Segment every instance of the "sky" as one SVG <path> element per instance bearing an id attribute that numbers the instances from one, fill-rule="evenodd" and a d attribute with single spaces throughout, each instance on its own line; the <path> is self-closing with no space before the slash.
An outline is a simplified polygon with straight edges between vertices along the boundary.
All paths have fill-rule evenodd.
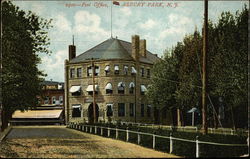
<path id="1" fill-rule="evenodd" d="M 187 35 L 193 32 L 197 28 L 201 33 L 204 11 L 204 1 L 182 1 L 176 0 L 162 1 L 145 1 L 117 0 L 121 5 L 112 5 L 111 1 L 61 1 L 16 1 L 12 2 L 25 11 L 30 11 L 43 18 L 52 19 L 53 28 L 49 29 L 48 33 L 51 43 L 49 48 L 52 52 L 52 55 L 42 54 L 39 55 L 42 61 L 39 65 L 39 69 L 44 71 L 47 75 L 46 80 L 51 80 L 60 82 L 64 82 L 64 62 L 68 57 L 68 45 L 72 44 L 72 35 L 74 35 L 74 43 L 76 47 L 76 56 L 95 46 L 111 37 L 111 8 L 112 10 L 112 33 L 113 37 L 130 42 L 132 35 L 139 35 L 141 39 L 146 39 L 147 43 L 147 49 L 151 52 L 161 57 L 165 50 L 173 47 Z M 249 9 L 248 1 L 210 1 L 208 5 L 209 19 L 214 22 L 217 22 L 220 16 L 223 11 L 229 11 L 235 14 L 236 10 L 241 10 L 246 3 Z"/>

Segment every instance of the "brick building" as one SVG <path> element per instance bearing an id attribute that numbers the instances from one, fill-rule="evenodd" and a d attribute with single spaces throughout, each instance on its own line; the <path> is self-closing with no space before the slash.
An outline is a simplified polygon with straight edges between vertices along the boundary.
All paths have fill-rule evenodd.
<path id="1" fill-rule="evenodd" d="M 156 54 L 153 54 L 146 50 L 146 40 L 141 40 L 137 34 L 132 37 L 132 43 L 115 38 L 110 38 L 76 57 L 75 47 L 74 44 L 69 46 L 69 59 L 65 61 L 65 117 L 66 122 L 93 122 L 94 112 L 95 110 L 98 121 L 107 122 L 109 121 L 114 122 L 120 121 L 153 123 L 154 119 L 153 107 L 147 100 L 145 94 L 150 81 L 152 65 L 159 60 Z M 93 108 L 93 101 L 95 101 L 95 109 Z M 94 71 L 95 77 L 91 76 Z"/>
<path id="2" fill-rule="evenodd" d="M 39 105 L 58 105 L 63 106 L 64 102 L 64 83 L 60 82 L 52 81 L 44 81 L 40 83 L 40 84 L 42 88 L 42 94 L 39 96 L 38 97 Z"/>

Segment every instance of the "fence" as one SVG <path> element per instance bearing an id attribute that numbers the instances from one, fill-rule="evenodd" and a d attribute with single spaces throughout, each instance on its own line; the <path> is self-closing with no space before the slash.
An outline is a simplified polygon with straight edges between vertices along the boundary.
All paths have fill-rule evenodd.
<path id="1" fill-rule="evenodd" d="M 119 122 L 123 125 L 141 126 L 156 128 L 160 128 L 159 127 L 167 130 L 171 130 L 175 129 L 177 131 L 196 132 L 200 131 L 199 130 L 199 128 L 194 126 L 171 126 L 155 124 L 138 123 L 130 122 L 121 122 L 123 121 Z M 208 128 L 208 132 L 214 134 L 223 134 L 227 135 L 228 134 L 230 135 L 243 134 L 247 136 L 249 132 L 250 131 L 241 129 L 235 130 L 228 128 Z"/>
<path id="2" fill-rule="evenodd" d="M 171 133 L 170 136 L 155 135 L 157 134 L 155 134 L 142 132 L 129 130 L 127 126 L 127 129 L 125 130 L 126 129 L 122 129 L 107 127 L 98 126 L 88 125 L 79 125 L 74 123 L 70 123 L 67 127 L 78 130 L 86 132 L 93 133 L 98 135 L 99 134 L 102 136 L 104 136 L 104 130 L 106 130 L 106 136 L 109 137 L 111 136 L 111 131 L 114 131 L 115 133 L 114 139 L 118 139 L 120 133 L 125 133 L 125 140 L 128 142 L 130 142 L 130 137 L 133 133 L 134 134 L 137 136 L 137 142 L 136 142 L 139 146 L 142 142 L 141 137 L 142 135 L 151 136 L 152 138 L 152 148 L 155 149 L 156 145 L 156 138 L 160 138 L 169 140 L 169 149 L 167 150 L 165 150 L 171 154 L 172 154 L 175 148 L 173 143 L 176 141 L 187 142 L 195 144 L 195 157 L 197 158 L 201 156 L 200 153 L 200 146 L 201 144 L 214 145 L 221 146 L 240 147 L 248 147 L 249 150 L 249 140 L 249 138 L 247 142 L 248 144 L 227 144 L 210 142 L 200 141 L 198 136 L 196 136 L 196 140 L 191 140 L 173 137 Z M 249 156 L 249 151 L 248 154 Z"/>

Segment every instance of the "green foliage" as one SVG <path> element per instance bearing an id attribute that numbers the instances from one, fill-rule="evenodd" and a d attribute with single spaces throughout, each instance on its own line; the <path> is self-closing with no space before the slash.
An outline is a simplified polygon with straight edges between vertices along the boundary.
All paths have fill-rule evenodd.
<path id="1" fill-rule="evenodd" d="M 49 42 L 47 31 L 50 27 L 51 20 L 45 20 L 30 12 L 26 13 L 14 5 L 10 1 L 6 1 L 2 3 L 2 26 L 3 30 L 2 45 L 3 59 L 2 63 L 3 67 L 2 73 L 3 87 L 3 107 L 6 113 L 8 114 L 7 117 L 11 115 L 17 109 L 21 110 L 25 110 L 29 107 L 35 106 L 37 102 L 36 96 L 40 94 L 39 88 L 39 84 L 42 78 L 45 74 L 38 70 L 37 66 L 41 61 L 38 55 L 40 53 L 50 53 L 48 48 Z"/>
<path id="2" fill-rule="evenodd" d="M 248 52 L 248 14 L 249 10 L 245 5 L 241 12 L 237 11 L 235 15 L 234 15 L 229 12 L 223 12 L 218 22 L 216 24 L 209 21 L 208 30 L 207 76 L 208 80 L 207 84 L 208 92 L 212 100 L 217 112 L 218 110 L 218 98 L 223 97 L 225 104 L 226 115 L 227 121 L 224 126 L 234 126 L 233 121 L 235 120 L 236 127 L 247 127 L 247 62 Z M 192 107 L 197 106 L 201 108 L 201 81 L 202 53 L 203 39 L 201 34 L 196 29 L 193 34 L 187 35 L 182 42 L 178 42 L 177 45 L 170 50 L 166 51 L 164 59 L 155 65 L 153 71 L 152 84 L 147 94 L 151 102 L 161 108 L 166 107 L 170 109 L 174 107 L 179 108 L 185 112 Z"/>
<path id="3" fill-rule="evenodd" d="M 177 138 L 190 140 L 195 141 L 197 136 L 200 141 L 219 143 L 230 144 L 246 144 L 247 136 L 235 135 L 211 134 L 203 135 L 198 132 L 185 132 L 173 131 L 162 129 L 156 129 L 148 127 L 144 127 L 128 125 L 118 125 L 101 123 L 97 123 L 96 126 L 115 128 L 126 130 L 128 126 L 129 130 L 165 136 L 169 137 L 171 133 L 173 138 Z M 205 144 L 199 144 L 200 152 L 200 157 L 238 157 L 248 152 L 247 146 L 242 147 L 232 146 L 211 145 Z M 183 141 L 173 140 L 173 153 L 179 156 L 190 157 L 195 157 L 196 153 L 196 142 L 189 142 Z M 155 144 L 155 149 L 161 151 L 169 153 L 170 147 L 170 143 L 169 139 L 156 137 Z M 145 147 L 152 148 L 152 135 L 141 135 L 141 141 L 140 145 Z M 135 143 L 137 144 L 138 137 L 136 133 L 129 133 L 129 142 Z M 118 140 L 126 141 L 126 131 L 119 131 Z M 110 130 L 110 137 L 115 139 L 115 135 L 116 131 L 114 130 Z M 107 129 L 103 128 L 103 136 L 108 137 Z M 100 135 L 100 128 L 97 128 L 97 134 Z M 92 129 L 92 133 L 94 134 L 94 129 Z M 88 125 L 95 126 L 90 124 L 83 124 Z M 89 128 L 88 131 L 89 133 Z"/>

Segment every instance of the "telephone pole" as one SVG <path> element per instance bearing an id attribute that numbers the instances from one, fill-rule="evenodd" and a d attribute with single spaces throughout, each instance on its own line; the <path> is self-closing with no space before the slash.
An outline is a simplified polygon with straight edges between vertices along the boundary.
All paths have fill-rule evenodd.
<path id="1" fill-rule="evenodd" d="M 93 90 L 93 112 L 94 122 L 95 124 L 97 120 L 96 119 L 96 109 L 95 94 L 95 67 L 94 62 L 92 57 L 91 65 L 92 63 L 92 76 Z"/>
<path id="2" fill-rule="evenodd" d="M 207 75 L 206 77 L 207 69 L 206 67 L 207 63 L 207 56 L 208 38 L 208 0 L 204 0 L 204 23 L 203 40 L 203 60 L 202 73 L 203 71 L 202 78 L 202 130 L 203 134 L 207 134 L 208 129 L 207 126 L 207 86 L 206 88 L 207 82 Z"/>

